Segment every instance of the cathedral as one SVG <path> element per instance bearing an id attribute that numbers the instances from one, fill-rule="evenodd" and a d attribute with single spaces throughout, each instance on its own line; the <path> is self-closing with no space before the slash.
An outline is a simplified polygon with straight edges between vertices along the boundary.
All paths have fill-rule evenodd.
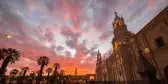
<path id="1" fill-rule="evenodd" d="M 127 26 L 124 21 L 124 18 L 118 16 L 117 12 L 115 12 L 115 16 L 114 20 L 112 24 L 114 31 L 114 37 L 112 41 L 113 53 L 107 58 L 103 60 L 100 52 L 99 50 L 97 54 L 96 73 L 96 81 L 107 81 L 126 82 L 131 81 L 136 82 L 140 81 L 149 82 L 144 84 L 158 84 L 163 83 L 167 84 L 168 76 L 168 7 L 167 7 L 161 12 L 145 26 L 137 33 L 135 34 L 130 31 L 127 30 Z M 139 83 L 134 83 L 137 84 Z"/>

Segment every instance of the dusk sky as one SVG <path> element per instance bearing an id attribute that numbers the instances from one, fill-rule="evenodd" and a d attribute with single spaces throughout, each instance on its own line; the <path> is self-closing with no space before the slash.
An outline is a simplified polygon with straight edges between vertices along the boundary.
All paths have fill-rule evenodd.
<path id="1" fill-rule="evenodd" d="M 50 60 L 50 64 L 44 68 L 52 67 L 55 62 L 60 63 L 62 69 L 64 69 L 66 74 L 74 74 L 76 66 L 78 69 L 78 74 L 88 74 L 95 73 L 96 56 L 98 49 L 102 54 L 102 56 L 108 57 L 112 51 L 112 47 L 111 43 L 113 36 L 113 29 L 112 24 L 115 14 L 115 10 L 119 16 L 123 16 L 126 24 L 129 31 L 136 33 L 168 5 L 168 0 L 0 0 L 0 33 L 7 33 L 13 36 L 10 40 L 1 35 L 0 36 L 0 48 L 14 48 L 21 52 L 21 57 L 19 61 L 14 64 L 9 64 L 8 68 L 8 72 L 14 68 L 20 69 L 21 67 L 28 66 L 30 69 L 30 71 L 35 70 L 39 70 L 40 66 L 37 63 L 37 59 L 41 56 L 48 56 Z"/>

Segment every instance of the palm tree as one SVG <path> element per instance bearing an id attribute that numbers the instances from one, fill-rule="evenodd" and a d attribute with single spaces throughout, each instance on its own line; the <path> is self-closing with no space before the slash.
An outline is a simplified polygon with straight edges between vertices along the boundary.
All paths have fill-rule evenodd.
<path id="1" fill-rule="evenodd" d="M 51 82 L 54 83 L 58 82 L 57 75 L 58 77 L 58 69 L 60 68 L 60 64 L 59 63 L 55 63 L 53 67 L 55 67 L 52 77 Z"/>
<path id="2" fill-rule="evenodd" d="M 65 71 L 64 70 L 60 70 L 59 77 L 62 81 L 63 79 L 63 82 L 65 82 L 64 77 Z"/>
<path id="3" fill-rule="evenodd" d="M 11 75 L 9 82 L 9 84 L 11 83 L 13 77 L 18 74 L 19 71 L 16 69 L 12 69 L 10 73 L 10 77 Z"/>
<path id="4" fill-rule="evenodd" d="M 33 70 L 30 74 L 30 77 L 33 78 L 34 78 L 35 74 L 36 75 L 34 71 Z"/>
<path id="5" fill-rule="evenodd" d="M 40 72 L 40 70 L 37 70 L 35 73 L 38 75 Z M 41 73 L 44 74 L 44 72 Z"/>
<path id="6" fill-rule="evenodd" d="M 2 48 L 1 50 L 0 48 L 0 59 L 1 61 L 3 58 L 3 62 L 0 69 L 0 75 L 5 74 L 5 70 L 9 63 L 11 63 L 11 64 L 16 62 L 14 61 L 18 61 L 20 57 L 20 52 L 15 49 L 10 48 L 6 49 Z"/>
<path id="7" fill-rule="evenodd" d="M 65 72 L 64 70 L 60 70 L 60 76 L 64 76 Z"/>
<path id="8" fill-rule="evenodd" d="M 30 84 L 33 84 L 34 78 L 34 77 L 36 74 L 33 70 L 30 74 L 30 79 L 31 77 L 30 82 Z"/>
<path id="9" fill-rule="evenodd" d="M 35 73 L 38 75 L 40 71 L 41 70 L 37 70 Z"/>
<path id="10" fill-rule="evenodd" d="M 25 76 L 27 72 L 29 69 L 29 67 L 24 67 L 22 69 L 23 73 L 22 82 L 21 80 L 22 84 L 25 78 Z"/>
<path id="11" fill-rule="evenodd" d="M 18 74 L 18 76 L 23 76 L 23 71 L 20 71 Z"/>
<path id="12" fill-rule="evenodd" d="M 47 84 L 48 84 L 50 73 L 52 72 L 52 68 L 47 68 L 46 71 L 48 73 L 47 80 Z"/>
<path id="13" fill-rule="evenodd" d="M 41 66 L 40 71 L 38 75 L 39 80 L 41 80 L 42 75 L 44 67 L 45 66 L 47 66 L 49 62 L 49 58 L 46 56 L 41 56 L 37 61 L 39 66 L 40 64 Z"/>
<path id="14" fill-rule="evenodd" d="M 55 63 L 54 66 L 55 68 L 53 73 L 55 73 L 52 75 L 57 75 L 58 73 L 58 69 L 60 68 L 60 64 L 59 63 Z"/>

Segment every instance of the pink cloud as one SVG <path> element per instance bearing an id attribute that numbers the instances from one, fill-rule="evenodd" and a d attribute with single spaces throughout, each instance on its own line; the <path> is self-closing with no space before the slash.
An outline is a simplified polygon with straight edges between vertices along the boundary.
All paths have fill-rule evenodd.
<path id="1" fill-rule="evenodd" d="M 156 0 L 148 0 L 148 8 L 151 8 L 156 5 Z"/>
<path id="2" fill-rule="evenodd" d="M 101 46 L 105 47 L 102 44 L 98 45 L 96 44 L 102 41 L 107 41 L 107 38 L 111 36 L 112 32 L 106 32 L 111 30 L 111 24 L 112 16 L 114 16 L 114 12 L 115 10 L 120 12 L 124 9 L 124 18 L 128 19 L 127 13 L 135 13 L 130 17 L 136 16 L 140 17 L 138 12 L 145 13 L 144 10 L 150 10 L 142 7 L 147 7 L 151 8 L 156 6 L 156 0 L 148 0 L 141 3 L 146 5 L 141 7 L 135 7 L 141 5 L 137 5 L 137 0 L 100 0 L 99 4 L 95 1 L 89 2 L 86 0 L 77 1 L 73 2 L 70 0 L 24 0 L 24 3 L 18 3 L 14 1 L 10 3 L 17 4 L 17 8 L 21 8 L 18 10 L 24 14 L 22 16 L 15 14 L 13 5 L 6 7 L 7 6 L 2 4 L 0 8 L 4 14 L 0 15 L 2 17 L 2 21 L 0 21 L 0 31 L 4 33 L 9 32 L 13 37 L 10 39 L 0 38 L 0 46 L 5 48 L 9 48 L 9 47 L 17 49 L 21 51 L 22 55 L 21 60 L 14 64 L 9 66 L 9 68 L 18 68 L 23 67 L 23 63 L 28 65 L 24 65 L 29 67 L 33 70 L 39 70 L 40 66 L 36 62 L 39 56 L 44 55 L 50 57 L 50 63 L 45 69 L 48 67 L 52 67 L 55 62 L 60 63 L 62 69 L 65 69 L 66 74 L 74 74 L 75 68 L 78 67 L 79 74 L 83 74 L 92 73 L 91 71 L 95 68 L 95 64 L 96 56 L 97 52 L 94 50 Z M 125 11 L 125 7 L 127 7 L 129 1 L 132 8 L 128 11 Z M 40 14 L 39 18 L 33 16 L 35 11 Z M 55 40 L 63 40 L 62 44 L 58 45 Z M 0 3 L 6 3 L 10 0 L 2 0 Z M 133 12 L 132 9 L 133 8 L 137 8 L 137 12 Z M 161 0 L 162 4 L 168 1 L 166 0 Z M 81 26 L 84 22 L 86 24 L 82 29 Z M 44 42 L 47 42 L 50 46 L 46 46 Z M 95 46 L 91 47 L 88 44 L 97 45 Z M 127 27 L 134 27 L 135 23 L 134 25 L 130 25 Z M 58 51 L 64 52 L 63 54 L 58 53 Z M 73 49 L 75 52 L 68 50 L 69 49 Z M 86 41 L 81 42 L 81 38 Z M 75 54 L 75 57 L 72 57 L 72 54 Z M 30 19 L 30 23 L 26 21 Z M 12 10 L 8 7 L 13 7 Z M 87 42 L 86 40 L 87 39 L 91 42 Z M 56 37 L 61 36 L 60 39 Z M 82 64 L 81 61 L 85 61 Z M 82 38 L 83 35 L 85 39 Z M 122 10 L 118 9 L 122 8 Z M 143 17 L 140 19 L 144 19 Z M 131 21 L 127 21 L 128 23 Z M 90 55 L 90 57 L 87 56 Z M 131 19 L 134 20 L 136 19 Z M 137 21 L 140 22 L 142 21 Z"/>

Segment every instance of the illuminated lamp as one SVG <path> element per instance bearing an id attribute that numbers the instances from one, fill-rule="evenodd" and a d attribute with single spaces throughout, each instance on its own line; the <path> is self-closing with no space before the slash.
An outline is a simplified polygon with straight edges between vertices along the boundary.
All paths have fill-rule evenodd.
<path id="1" fill-rule="evenodd" d="M 117 53 L 116 58 L 118 58 L 118 54 Z"/>
<path id="2" fill-rule="evenodd" d="M 149 53 L 150 52 L 149 48 L 145 48 L 144 51 L 145 53 Z"/>
<path id="3" fill-rule="evenodd" d="M 145 58 L 149 60 L 152 59 L 149 52 L 150 52 L 149 48 L 145 48 L 144 50 L 144 54 Z"/>
<path id="4" fill-rule="evenodd" d="M 116 41 L 114 44 L 114 49 L 117 49 L 118 47 L 118 43 Z"/>
<path id="5" fill-rule="evenodd" d="M 11 35 L 7 34 L 5 34 L 5 37 L 10 38 L 11 38 Z"/>

